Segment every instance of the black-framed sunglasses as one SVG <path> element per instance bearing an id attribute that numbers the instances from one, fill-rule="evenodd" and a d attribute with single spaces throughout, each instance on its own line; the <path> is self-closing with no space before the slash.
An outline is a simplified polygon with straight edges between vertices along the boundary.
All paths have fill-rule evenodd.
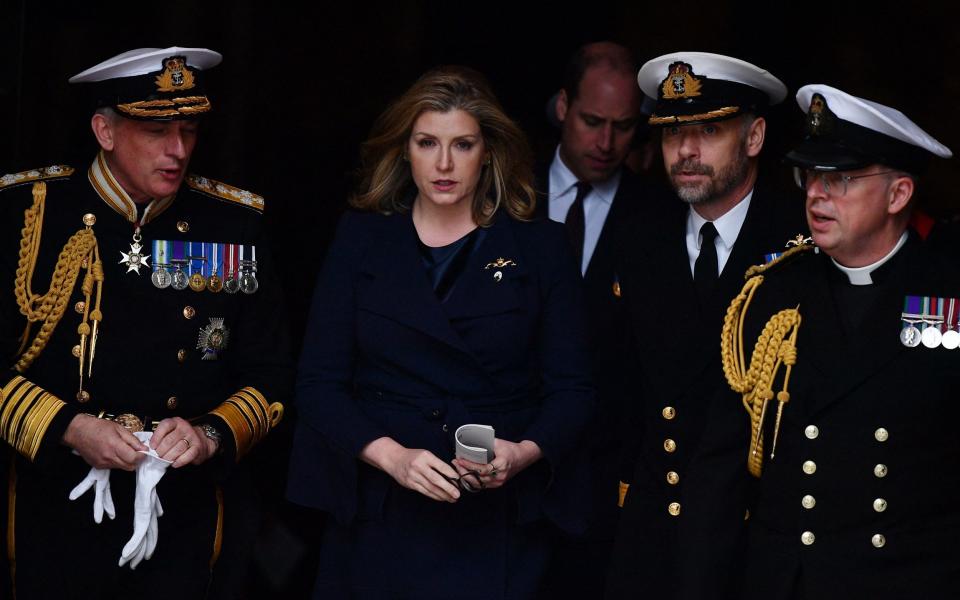
<path id="1" fill-rule="evenodd" d="M 464 491 L 471 493 L 478 493 L 486 487 L 482 480 L 480 479 L 481 475 L 478 471 L 468 471 L 468 472 L 458 477 L 445 477 L 451 484 L 455 485 Z"/>

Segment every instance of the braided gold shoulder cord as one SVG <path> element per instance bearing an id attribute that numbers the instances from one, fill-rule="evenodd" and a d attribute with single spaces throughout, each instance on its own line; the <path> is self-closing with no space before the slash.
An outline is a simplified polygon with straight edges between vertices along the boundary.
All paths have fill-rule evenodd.
<path id="1" fill-rule="evenodd" d="M 750 278 L 728 308 L 725 317 L 721 337 L 721 352 L 724 374 L 731 389 L 742 394 L 743 404 L 751 418 L 751 435 L 748 459 L 748 471 L 757 478 L 761 476 L 763 462 L 763 428 L 768 402 L 774 398 L 773 384 L 780 367 L 786 365 L 782 388 L 776 395 L 778 404 L 771 455 L 774 456 L 783 407 L 791 397 L 787 390 L 792 369 L 797 357 L 796 340 L 801 320 L 799 308 L 781 310 L 769 319 L 758 338 L 751 357 L 749 368 L 745 368 L 743 334 L 745 315 L 757 289 L 764 281 L 763 274 L 756 274 Z M 748 270 L 748 276 L 764 269 Z"/>
<path id="2" fill-rule="evenodd" d="M 30 289 L 40 247 L 46 194 L 46 182 L 36 182 L 33 187 L 33 204 L 25 211 L 15 283 L 15 295 L 20 311 L 27 319 L 15 368 L 20 373 L 25 372 L 44 349 L 57 325 L 63 316 L 81 269 L 86 271 L 81 288 L 85 297 L 83 317 L 78 329 L 80 340 L 79 365 L 80 369 L 80 395 L 84 394 L 83 389 L 84 366 L 87 358 L 87 340 L 91 337 L 87 377 L 91 374 L 98 327 L 102 317 L 100 308 L 104 275 L 96 239 L 90 223 L 70 237 L 59 254 L 48 291 L 40 296 Z M 42 324 L 37 334 L 29 345 L 31 327 L 36 321 Z M 91 311 L 91 297 L 95 292 L 95 303 Z"/>

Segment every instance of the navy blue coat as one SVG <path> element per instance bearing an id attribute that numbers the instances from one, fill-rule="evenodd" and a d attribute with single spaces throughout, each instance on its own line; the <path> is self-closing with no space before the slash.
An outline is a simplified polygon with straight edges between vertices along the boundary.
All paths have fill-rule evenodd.
<path id="1" fill-rule="evenodd" d="M 328 511 L 344 526 L 356 519 L 379 520 L 400 488 L 391 477 L 356 458 L 369 442 L 387 435 L 409 448 L 426 448 L 447 462 L 453 458 L 453 433 L 460 424 L 474 422 L 494 425 L 498 437 L 512 441 L 531 440 L 539 445 L 545 458 L 516 476 L 501 491 L 515 498 L 516 523 L 532 523 L 545 517 L 572 533 L 585 528 L 584 469 L 576 451 L 593 409 L 593 393 L 585 348 L 580 279 L 562 226 L 548 221 L 521 223 L 501 213 L 485 234 L 445 303 L 438 302 L 417 249 L 418 239 L 410 214 L 385 215 L 350 212 L 343 217 L 316 288 L 298 375 L 297 400 L 299 419 L 292 457 L 288 496 L 294 502 Z M 486 268 L 499 258 L 511 260 L 516 266 Z M 471 498 L 485 498 L 489 490 Z"/>

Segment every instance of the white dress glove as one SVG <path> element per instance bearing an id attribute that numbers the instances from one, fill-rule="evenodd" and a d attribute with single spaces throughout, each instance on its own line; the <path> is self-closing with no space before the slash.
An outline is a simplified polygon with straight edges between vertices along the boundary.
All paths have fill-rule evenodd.
<path id="1" fill-rule="evenodd" d="M 95 491 L 93 510 L 94 519 L 97 524 L 101 523 L 105 511 L 111 520 L 115 518 L 115 509 L 111 493 L 109 479 L 111 470 L 92 467 L 88 474 L 69 494 L 69 498 L 72 502 L 83 495 L 92 487 Z"/>
<path id="2" fill-rule="evenodd" d="M 134 531 L 132 536 L 123 548 L 119 566 L 129 563 L 132 570 L 143 560 L 152 558 L 158 539 L 158 518 L 164 513 L 155 488 L 171 463 L 160 458 L 152 448 L 148 451 L 141 451 L 148 456 L 138 464 L 136 472 L 136 488 L 134 508 Z M 135 432 L 134 435 L 146 445 L 152 436 L 152 432 Z"/>

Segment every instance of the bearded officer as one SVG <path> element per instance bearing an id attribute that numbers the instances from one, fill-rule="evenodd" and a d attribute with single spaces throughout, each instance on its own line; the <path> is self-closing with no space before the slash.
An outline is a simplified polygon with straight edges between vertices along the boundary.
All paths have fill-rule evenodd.
<path id="1" fill-rule="evenodd" d="M 231 502 L 217 483 L 279 420 L 292 375 L 274 270 L 261 236 L 262 197 L 186 171 L 197 139 L 199 118 L 212 110 L 203 86 L 204 71 L 220 63 L 221 55 L 206 49 L 174 48 L 133 50 L 110 59 L 72 78 L 97 104 L 90 125 L 101 150 L 88 167 L 53 166 L 1 177 L 6 249 L 0 252 L 0 279 L 13 289 L 0 297 L 0 337 L 4 355 L 16 357 L 1 383 L 0 434 L 16 453 L 11 472 L 7 546 L 17 598 L 199 598 L 205 595 L 224 535 L 224 512 Z"/>
<path id="2" fill-rule="evenodd" d="M 607 598 L 643 597 L 699 600 L 737 598 L 738 562 L 743 556 L 751 480 L 743 467 L 746 427 L 739 409 L 726 403 L 726 388 L 715 349 L 726 306 L 742 285 L 741 273 L 803 230 L 801 210 L 765 180 L 759 161 L 767 134 L 766 110 L 786 97 L 786 85 L 764 69 L 732 57 L 700 52 L 679 52 L 651 59 L 639 70 L 638 81 L 645 95 L 658 99 L 649 123 L 659 129 L 664 166 L 676 195 L 667 202 L 649 202 L 620 230 L 620 266 L 621 290 L 635 344 L 624 405 L 633 408 L 627 427 L 621 479 L 622 506 L 607 593 Z"/>
<path id="3" fill-rule="evenodd" d="M 731 307 L 723 335 L 723 357 L 726 376 L 751 413 L 749 470 L 761 479 L 759 500 L 750 522 L 744 598 L 771 600 L 855 598 L 954 598 L 959 585 L 960 483 L 954 475 L 960 456 L 956 425 L 960 414 L 957 403 L 960 294 L 960 275 L 954 265 L 936 255 L 908 229 L 917 181 L 932 157 L 950 158 L 951 152 L 899 111 L 825 85 L 809 85 L 800 89 L 796 98 L 806 115 L 808 137 L 787 156 L 806 195 L 806 213 L 815 246 L 802 246 L 777 261 L 748 273 L 751 279 Z"/>

